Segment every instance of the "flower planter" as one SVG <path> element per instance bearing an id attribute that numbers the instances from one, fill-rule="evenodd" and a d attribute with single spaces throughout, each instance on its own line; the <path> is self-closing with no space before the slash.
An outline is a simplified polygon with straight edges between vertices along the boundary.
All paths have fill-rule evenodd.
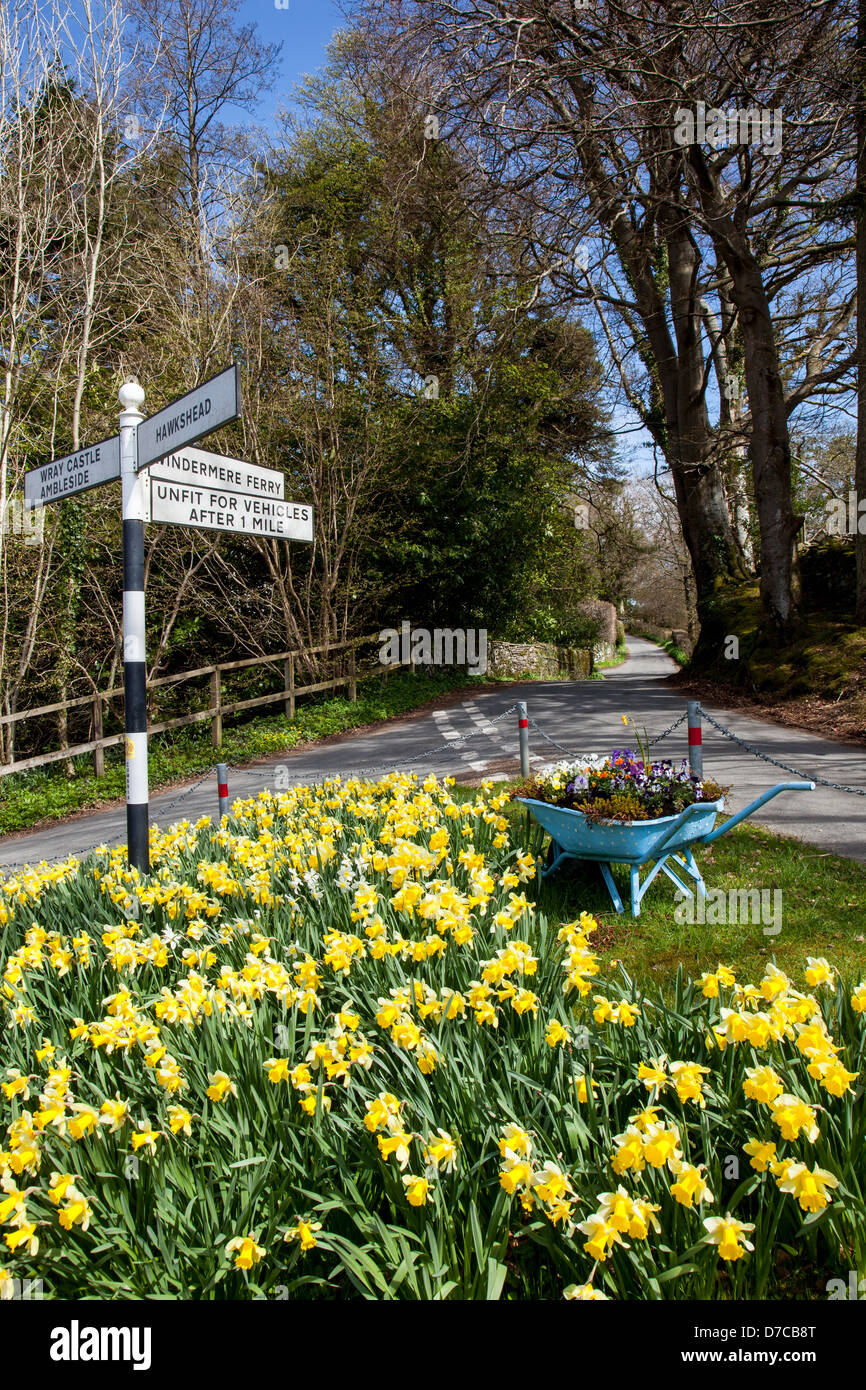
<path id="1" fill-rule="evenodd" d="M 706 896 L 706 887 L 693 854 L 692 844 L 711 842 L 727 832 L 780 792 L 791 790 L 815 790 L 813 782 L 790 782 L 774 786 L 715 829 L 716 816 L 724 809 L 724 797 L 712 802 L 694 802 L 678 814 L 651 820 L 624 822 L 601 822 L 590 820 L 580 811 L 529 798 L 517 797 L 550 835 L 554 853 L 550 866 L 540 872 L 543 879 L 553 873 L 568 859 L 598 862 L 616 912 L 623 913 L 624 907 L 610 869 L 610 864 L 619 863 L 629 866 L 631 915 L 639 917 L 641 898 L 659 872 L 663 872 L 682 894 Z M 694 890 L 676 874 L 670 864 L 671 859 L 694 884 Z M 652 868 L 641 883 L 639 870 L 651 862 Z"/>

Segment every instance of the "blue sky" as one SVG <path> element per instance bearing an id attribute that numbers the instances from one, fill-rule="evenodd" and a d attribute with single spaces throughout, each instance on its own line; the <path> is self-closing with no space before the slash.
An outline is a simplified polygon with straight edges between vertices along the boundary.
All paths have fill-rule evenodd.
<path id="1" fill-rule="evenodd" d="M 272 91 L 265 94 L 258 110 L 252 118 L 241 114 L 240 120 L 268 126 L 280 105 L 290 105 L 293 87 L 299 78 L 320 68 L 326 62 L 326 47 L 336 29 L 343 27 L 345 21 L 334 0 L 288 0 L 288 9 L 277 9 L 273 0 L 244 0 L 237 15 L 241 23 L 255 23 L 261 39 L 269 42 L 282 41 L 283 47 L 280 57 L 279 77 Z"/>

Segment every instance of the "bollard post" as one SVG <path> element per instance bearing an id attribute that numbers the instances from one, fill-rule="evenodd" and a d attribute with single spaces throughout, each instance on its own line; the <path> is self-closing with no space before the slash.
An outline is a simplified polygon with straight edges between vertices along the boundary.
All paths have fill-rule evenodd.
<path id="1" fill-rule="evenodd" d="M 520 701 L 517 706 L 518 710 L 519 741 L 521 776 L 528 779 L 530 773 L 528 719 L 526 702 Z"/>
<path id="2" fill-rule="evenodd" d="M 688 752 L 691 775 L 699 779 L 703 779 L 702 742 L 702 728 L 699 701 L 688 701 L 687 707 L 688 713 Z"/>
<path id="3" fill-rule="evenodd" d="M 229 799 L 227 778 L 228 770 L 227 765 L 223 763 L 218 763 L 217 768 L 219 814 L 220 820 L 229 813 Z"/>

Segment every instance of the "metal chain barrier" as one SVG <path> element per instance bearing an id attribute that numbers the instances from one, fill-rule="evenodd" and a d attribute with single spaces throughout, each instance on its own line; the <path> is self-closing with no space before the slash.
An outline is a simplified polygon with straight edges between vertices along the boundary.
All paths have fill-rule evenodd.
<path id="1" fill-rule="evenodd" d="M 551 737 L 543 730 L 531 716 L 527 716 L 528 722 L 543 739 L 556 748 L 569 756 L 575 757 L 581 755 L 574 751 L 566 748 Z"/>
<path id="2" fill-rule="evenodd" d="M 656 743 L 660 742 L 671 734 L 675 730 L 687 720 L 687 713 L 685 713 L 672 724 L 662 733 L 649 740 L 647 746 L 651 746 Z"/>
<path id="3" fill-rule="evenodd" d="M 324 772 L 321 768 L 299 768 L 291 771 L 292 780 L 299 778 L 326 780 L 330 777 L 355 778 L 374 772 L 382 772 L 459 748 L 474 738 L 490 736 L 484 729 L 476 728 L 459 737 L 413 754 L 367 766 L 337 773 Z M 834 790 L 866 797 L 866 789 L 840 784 L 813 774 L 808 774 L 761 751 L 725 727 L 698 704 L 700 715 L 721 734 L 750 754 L 804 780 L 810 780 Z M 210 768 L 197 782 L 185 789 L 160 811 L 159 818 L 163 822 L 172 810 L 215 775 Z M 582 756 L 561 744 L 545 732 L 533 718 L 528 717 L 528 722 L 541 738 L 560 752 L 572 757 Z M 274 766 L 266 769 L 229 765 L 229 770 L 247 777 L 257 777 L 269 782 L 274 774 Z M 688 717 L 685 712 L 665 730 L 648 741 L 648 746 L 660 743 L 684 723 Z M 0 872 L 4 875 L 32 865 L 32 860 L 0 865 Z M 486 719 L 488 725 L 499 723 L 517 710 L 518 706 L 516 702 L 501 713 Z M 94 847 L 88 846 L 59 856 L 56 862 L 90 852 Z M 109 847 L 121 842 L 122 834 L 101 842 Z"/>
<path id="4" fill-rule="evenodd" d="M 214 776 L 214 769 L 209 769 L 198 781 L 178 794 L 168 806 L 160 809 L 160 818 L 162 819 L 186 798 Z"/>
<path id="5" fill-rule="evenodd" d="M 712 717 L 700 704 L 698 708 L 701 716 L 724 736 L 752 755 L 803 779 L 814 782 L 832 789 L 857 795 L 866 796 L 866 789 L 836 783 L 812 773 L 805 773 L 762 752 L 729 730 Z"/>
<path id="6" fill-rule="evenodd" d="M 542 738 L 560 751 L 574 757 L 578 757 L 582 754 L 566 748 L 551 737 L 539 726 L 535 720 L 529 717 L 528 722 Z M 683 714 L 663 732 L 648 741 L 648 746 L 659 743 L 687 720 L 687 714 Z"/>

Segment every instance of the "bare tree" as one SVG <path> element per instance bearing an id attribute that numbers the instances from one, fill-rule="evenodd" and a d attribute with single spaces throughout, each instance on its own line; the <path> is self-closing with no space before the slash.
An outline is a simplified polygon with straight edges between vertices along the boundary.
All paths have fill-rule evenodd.
<path id="1" fill-rule="evenodd" d="M 821 197 L 839 192 L 850 157 L 843 129 L 843 99 L 831 92 L 827 78 L 844 37 L 850 6 L 770 5 L 761 0 L 662 0 L 587 6 L 560 0 L 367 0 L 370 34 L 401 73 L 414 58 L 414 80 L 432 86 L 457 135 L 473 147 L 493 180 L 504 181 L 548 215 L 548 237 L 538 246 L 539 272 L 556 275 L 578 303 L 592 303 L 622 391 L 663 453 L 673 478 L 678 508 L 701 597 L 745 573 L 720 461 L 725 456 L 708 412 L 708 390 L 722 345 L 709 334 L 705 305 L 710 301 L 725 343 L 731 329 L 739 338 L 749 408 L 737 411 L 752 467 L 761 540 L 761 585 L 768 618 L 783 627 L 794 618 L 792 552 L 797 523 L 791 501 L 788 414 L 808 397 L 834 390 L 853 366 L 847 330 L 854 302 L 840 275 L 825 277 L 822 303 L 810 301 L 807 286 L 816 268 L 842 264 L 850 252 L 847 238 L 835 239 L 821 228 Z M 679 116 L 718 111 L 736 116 L 737 129 L 706 151 L 703 131 L 680 139 Z M 800 344 L 785 344 L 769 305 L 796 285 Z M 785 154 L 763 135 L 763 112 L 785 124 Z"/>
<path id="2" fill-rule="evenodd" d="M 140 57 L 129 84 L 129 103 L 151 129 L 172 140 L 181 157 L 180 198 L 190 232 L 190 260 L 195 268 L 202 312 L 207 313 L 206 287 L 212 226 L 222 210 L 227 173 L 237 170 L 239 160 L 249 152 L 249 144 L 237 129 L 227 127 L 222 118 L 229 106 L 251 112 L 264 92 L 273 84 L 275 67 L 282 45 L 262 43 L 253 24 L 237 24 L 240 0 L 127 0 L 127 10 Z"/>

